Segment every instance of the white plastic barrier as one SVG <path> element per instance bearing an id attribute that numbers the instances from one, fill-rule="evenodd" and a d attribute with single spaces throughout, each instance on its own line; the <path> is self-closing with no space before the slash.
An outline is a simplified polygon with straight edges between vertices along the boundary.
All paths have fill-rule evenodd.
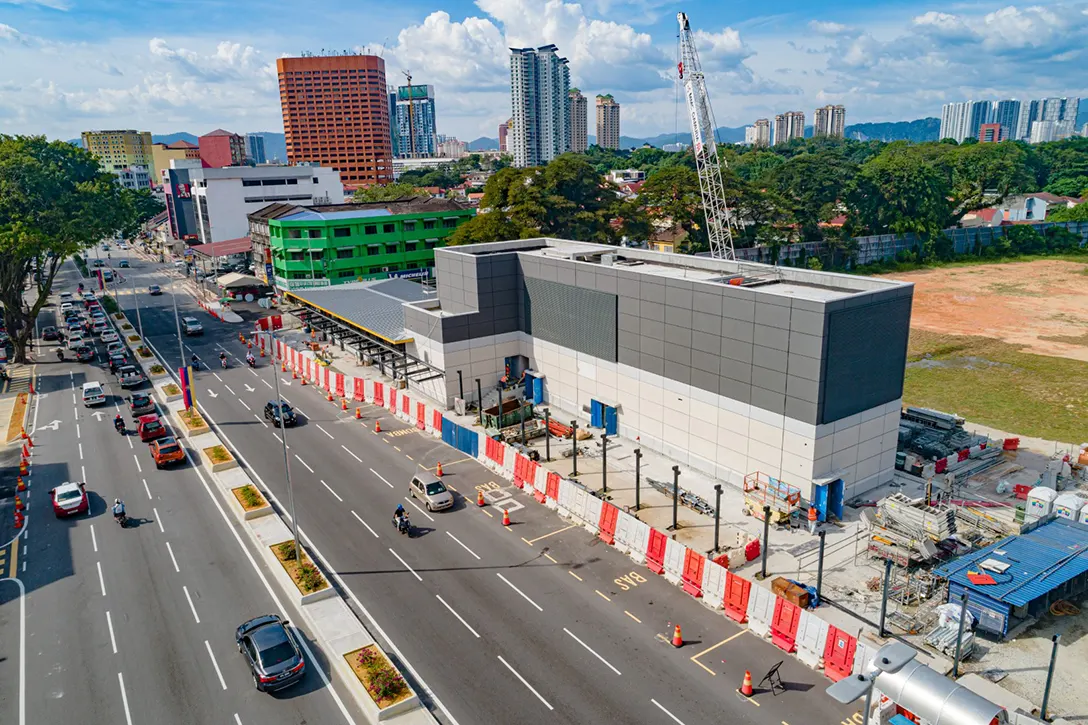
<path id="1" fill-rule="evenodd" d="M 703 595 L 700 601 L 707 607 L 717 610 L 723 609 L 725 586 L 727 570 L 707 557 L 703 570 L 702 590 Z"/>
<path id="2" fill-rule="evenodd" d="M 753 582 L 750 591 L 747 614 L 749 628 L 753 633 L 762 638 L 768 638 L 774 611 L 776 597 L 772 591 Z"/>
<path id="3" fill-rule="evenodd" d="M 604 502 L 599 498 L 591 494 L 587 494 L 585 513 L 583 519 L 583 526 L 588 531 L 595 534 L 599 529 L 599 525 L 602 507 Z"/>
<path id="4" fill-rule="evenodd" d="M 823 670 L 823 655 L 827 637 L 829 624 L 808 610 L 802 610 L 796 635 L 797 657 L 805 664 L 814 669 Z"/>
<path id="5" fill-rule="evenodd" d="M 572 507 L 574 506 L 575 494 L 579 487 L 573 482 L 568 479 L 561 479 L 560 481 L 557 508 L 558 513 L 565 518 L 570 518 L 572 515 Z"/>
<path id="6" fill-rule="evenodd" d="M 674 584 L 678 584 L 682 579 L 687 547 L 670 538 L 666 540 L 666 546 L 663 564 L 664 564 L 664 575 L 667 580 Z"/>
<path id="7" fill-rule="evenodd" d="M 578 523 L 584 522 L 586 517 L 586 506 L 589 495 L 587 491 L 581 486 L 577 484 L 572 484 L 573 488 L 573 495 L 571 499 L 570 514 Z"/>
<path id="8" fill-rule="evenodd" d="M 542 496 L 546 495 L 546 490 L 548 470 L 542 465 L 537 465 L 533 482 L 532 482 L 534 490 Z"/>
<path id="9" fill-rule="evenodd" d="M 649 525 L 622 511 L 618 515 L 614 545 L 629 555 L 638 564 L 644 563 L 648 542 L 650 529 Z"/>
<path id="10" fill-rule="evenodd" d="M 871 645 L 864 640 L 858 637 L 856 642 L 856 646 L 852 670 L 852 674 L 857 674 L 861 673 L 862 669 L 875 654 L 878 648 Z"/>
<path id="11" fill-rule="evenodd" d="M 517 452 L 513 447 L 504 443 L 505 449 L 503 470 L 499 473 L 509 481 L 512 481 L 514 477 L 515 464 Z"/>

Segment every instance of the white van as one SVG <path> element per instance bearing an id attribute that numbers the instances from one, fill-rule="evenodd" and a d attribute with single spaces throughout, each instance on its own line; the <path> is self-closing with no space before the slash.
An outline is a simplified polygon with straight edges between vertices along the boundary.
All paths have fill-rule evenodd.
<path id="1" fill-rule="evenodd" d="M 84 405 L 88 407 L 106 403 L 106 398 L 105 393 L 100 383 L 94 382 L 83 383 L 82 390 L 82 398 Z"/>

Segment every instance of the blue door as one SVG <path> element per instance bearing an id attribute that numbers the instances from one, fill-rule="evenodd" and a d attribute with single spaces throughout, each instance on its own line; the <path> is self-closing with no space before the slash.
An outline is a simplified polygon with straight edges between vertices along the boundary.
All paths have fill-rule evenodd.
<path id="1" fill-rule="evenodd" d="M 815 507 L 818 513 L 818 520 L 824 523 L 827 519 L 827 514 L 829 493 L 827 484 L 823 485 L 816 485 L 814 488 L 814 496 L 810 504 Z"/>
<path id="2" fill-rule="evenodd" d="M 531 400 L 533 395 L 533 383 L 534 377 L 530 374 L 526 374 L 524 380 L 524 394 L 526 398 Z"/>
<path id="3" fill-rule="evenodd" d="M 828 505 L 828 513 L 841 522 L 843 516 L 844 482 L 839 479 L 829 484 Z"/>
<path id="4" fill-rule="evenodd" d="M 604 423 L 605 433 L 608 435 L 613 436 L 617 435 L 618 429 L 618 419 L 616 407 L 606 406 L 604 408 Z"/>
<path id="5" fill-rule="evenodd" d="M 543 378 L 533 376 L 533 383 L 532 400 L 534 404 L 541 404 L 544 402 L 543 387 Z"/>
<path id="6" fill-rule="evenodd" d="M 600 428 L 604 426 L 603 415 L 603 404 L 599 401 L 595 400 L 591 400 L 591 427 Z"/>

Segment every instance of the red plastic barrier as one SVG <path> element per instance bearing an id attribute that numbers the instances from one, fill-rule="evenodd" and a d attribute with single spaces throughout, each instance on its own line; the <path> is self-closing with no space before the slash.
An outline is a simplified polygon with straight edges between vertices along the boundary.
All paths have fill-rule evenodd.
<path id="1" fill-rule="evenodd" d="M 664 570 L 664 566 L 663 562 L 665 553 L 667 538 L 663 533 L 651 527 L 646 556 L 646 564 L 649 569 L 657 574 L 661 574 Z"/>
<path id="2" fill-rule="evenodd" d="M 958 452 L 958 461 L 963 461 L 968 459 L 970 453 L 969 449 L 964 449 Z"/>
<path id="3" fill-rule="evenodd" d="M 345 376 L 340 373 L 335 373 L 335 380 L 336 396 L 343 398 L 345 395 Z"/>
<path id="4" fill-rule="evenodd" d="M 745 623 L 747 619 L 747 609 L 751 586 L 751 582 L 732 572 L 727 570 L 723 602 L 725 615 L 739 623 Z"/>
<path id="5" fill-rule="evenodd" d="M 364 392 L 365 388 L 365 379 L 357 377 L 353 377 L 353 397 L 355 401 L 364 402 L 365 400 Z"/>
<path id="6" fill-rule="evenodd" d="M 1014 489 L 1015 497 L 1020 500 L 1026 500 L 1028 495 L 1033 487 L 1032 485 L 1022 484 L 1015 484 Z"/>
<path id="7" fill-rule="evenodd" d="M 514 473 L 514 484 L 520 488 L 524 488 L 526 483 L 532 485 L 533 477 L 535 476 L 536 464 L 527 457 L 516 453 Z"/>
<path id="8" fill-rule="evenodd" d="M 437 409 L 433 411 L 433 427 L 437 433 L 441 433 L 442 429 L 442 422 L 443 418 L 441 412 Z"/>
<path id="9" fill-rule="evenodd" d="M 546 486 L 546 497 L 553 500 L 557 500 L 560 481 L 560 475 L 555 472 L 549 472 L 547 477 Z"/>
<path id="10" fill-rule="evenodd" d="M 384 383 L 374 381 L 374 404 L 380 406 L 384 406 Z"/>
<path id="11" fill-rule="evenodd" d="M 282 329 L 283 325 L 281 315 L 271 315 L 271 325 L 273 330 L 277 330 Z"/>
<path id="12" fill-rule="evenodd" d="M 485 439 L 485 456 L 499 466 L 503 466 L 504 454 L 505 449 L 502 443 L 492 438 Z"/>
<path id="13" fill-rule="evenodd" d="M 746 561 L 751 561 L 760 556 L 761 548 L 760 539 L 754 539 L 745 545 L 745 553 Z"/>
<path id="14" fill-rule="evenodd" d="M 1017 436 L 1017 438 L 1008 438 L 1004 439 L 1003 444 L 1003 450 L 1017 450 L 1020 444 L 1020 440 Z"/>
<path id="15" fill-rule="evenodd" d="M 324 367 L 324 386 L 326 390 L 331 392 L 333 383 L 333 375 L 328 367 Z"/>
<path id="16" fill-rule="evenodd" d="M 410 403 L 409 398 L 405 395 L 401 395 L 402 407 L 402 413 L 410 416 Z"/>
<path id="17" fill-rule="evenodd" d="M 599 538 L 607 544 L 613 545 L 619 510 L 617 507 L 607 502 L 602 504 L 600 518 L 598 524 L 599 534 Z"/>
<path id="18" fill-rule="evenodd" d="M 417 428 L 420 430 L 425 430 L 426 426 L 426 408 L 425 404 L 421 402 L 417 402 Z"/>
<path id="19" fill-rule="evenodd" d="M 935 473 L 942 473 L 946 471 L 948 463 L 948 459 L 947 457 L 939 459 L 935 461 Z"/>
<path id="20" fill-rule="evenodd" d="M 796 635 L 802 610 L 797 606 L 780 597 L 776 597 L 775 608 L 771 624 L 772 643 L 787 653 L 793 652 L 796 647 Z"/>
<path id="21" fill-rule="evenodd" d="M 688 548 L 685 554 L 685 558 L 682 579 L 682 583 L 684 591 L 697 598 L 702 598 L 702 587 L 703 570 L 706 561 L 705 556 Z"/>
<path id="22" fill-rule="evenodd" d="M 825 675 L 835 683 L 851 675 L 857 644 L 857 639 L 846 632 L 833 626 L 829 626 L 824 654 L 825 668 Z"/>
<path id="23" fill-rule="evenodd" d="M 395 413 L 397 408 L 397 395 L 398 391 L 394 388 L 390 388 L 389 393 L 389 410 Z"/>

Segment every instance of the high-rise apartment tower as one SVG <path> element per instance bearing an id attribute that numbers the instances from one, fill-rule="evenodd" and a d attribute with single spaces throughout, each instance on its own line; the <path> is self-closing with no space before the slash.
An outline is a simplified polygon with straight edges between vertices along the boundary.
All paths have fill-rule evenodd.
<path id="1" fill-rule="evenodd" d="M 390 111 L 384 60 L 374 55 L 355 54 L 335 56 L 308 56 L 277 59 L 277 64 L 288 161 L 293 164 L 305 162 L 338 169 L 343 184 L 354 187 L 390 183 L 393 177 Z"/>
<path id="2" fill-rule="evenodd" d="M 393 121 L 394 147 L 399 158 L 422 158 L 433 157 L 437 152 L 437 137 L 434 87 L 430 85 L 398 86 L 396 95 L 395 114 Z"/>
<path id="3" fill-rule="evenodd" d="M 588 147 L 588 124 L 587 99 L 576 87 L 569 90 L 571 134 L 571 151 L 577 153 L 584 153 Z"/>
<path id="4" fill-rule="evenodd" d="M 567 58 L 558 57 L 556 45 L 548 45 L 537 48 L 511 48 L 511 101 L 514 126 L 508 142 L 514 157 L 514 166 L 521 167 L 545 164 L 571 149 L 570 127 L 569 70 Z"/>
<path id="5" fill-rule="evenodd" d="M 596 139 L 598 147 L 610 149 L 618 149 L 620 145 L 620 106 L 610 94 L 596 96 Z"/>
<path id="6" fill-rule="evenodd" d="M 775 116 L 774 125 L 774 134 L 773 143 L 776 145 L 785 143 L 795 138 L 804 138 L 805 114 L 800 111 L 793 111 L 783 114 L 779 114 Z"/>
<path id="7" fill-rule="evenodd" d="M 840 138 L 844 137 L 845 121 L 845 108 L 841 105 L 829 105 L 815 109 L 814 115 L 813 136 L 831 136 Z"/>

